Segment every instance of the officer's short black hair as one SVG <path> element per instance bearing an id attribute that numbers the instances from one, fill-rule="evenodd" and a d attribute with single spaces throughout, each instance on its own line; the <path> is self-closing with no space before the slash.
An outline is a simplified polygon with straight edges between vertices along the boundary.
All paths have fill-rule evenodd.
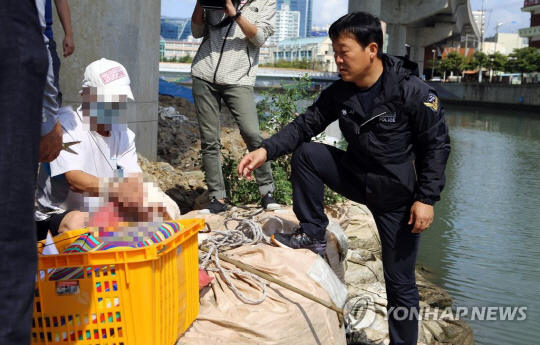
<path id="1" fill-rule="evenodd" d="M 369 13 L 363 12 L 352 12 L 341 17 L 330 26 L 329 31 L 329 36 L 332 41 L 338 38 L 342 34 L 352 35 L 364 49 L 371 43 L 374 42 L 378 45 L 378 51 L 377 56 L 382 59 L 383 49 L 383 36 L 381 22 L 379 18 Z"/>

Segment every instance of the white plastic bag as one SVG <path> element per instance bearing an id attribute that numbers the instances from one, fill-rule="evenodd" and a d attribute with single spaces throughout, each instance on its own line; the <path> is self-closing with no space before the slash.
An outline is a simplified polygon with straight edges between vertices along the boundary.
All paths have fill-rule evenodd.
<path id="1" fill-rule="evenodd" d="M 310 268 L 307 274 L 310 278 L 317 282 L 328 294 L 335 305 L 341 308 L 345 305 L 348 295 L 346 287 L 339 279 L 324 259 L 319 256 L 315 262 Z"/>

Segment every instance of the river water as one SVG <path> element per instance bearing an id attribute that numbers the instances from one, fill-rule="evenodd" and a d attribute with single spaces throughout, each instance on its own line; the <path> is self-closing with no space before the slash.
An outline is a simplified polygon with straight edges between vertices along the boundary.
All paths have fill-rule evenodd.
<path id="1" fill-rule="evenodd" d="M 463 318 L 473 327 L 476 343 L 486 345 L 523 345 L 540 344 L 540 142 L 540 115 L 527 114 L 509 110 L 503 111 L 496 109 L 447 106 L 446 111 L 452 142 L 452 151 L 447 168 L 447 183 L 440 202 L 435 205 L 435 222 L 422 236 L 418 262 L 430 270 L 429 278 L 452 295 L 455 307 L 469 307 L 468 316 Z M 527 307 L 525 321 L 479 320 L 478 314 L 473 321 L 471 317 L 473 307 Z M 499 314 L 492 314 L 492 318 L 500 319 Z"/>

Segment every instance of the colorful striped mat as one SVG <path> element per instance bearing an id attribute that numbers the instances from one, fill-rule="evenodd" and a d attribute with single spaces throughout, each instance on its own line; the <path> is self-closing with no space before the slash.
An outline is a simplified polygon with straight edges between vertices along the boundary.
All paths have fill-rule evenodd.
<path id="1" fill-rule="evenodd" d="M 89 232 L 80 236 L 70 245 L 66 249 L 63 253 L 76 253 L 91 252 L 101 250 L 105 250 L 117 248 L 119 246 L 112 243 L 107 243 L 97 238 Z M 131 242 L 130 247 L 137 248 L 150 246 L 164 241 L 179 231 L 183 228 L 179 223 L 173 222 L 164 222 L 150 238 L 140 242 Z M 86 271 L 86 276 L 91 278 L 92 272 L 92 267 L 86 267 L 86 270 L 79 266 L 80 267 L 73 267 L 57 269 L 53 270 L 50 275 L 49 280 L 61 280 L 80 279 L 84 278 L 84 272 Z M 93 270 L 95 275 L 99 274 L 100 267 L 94 267 Z M 114 266 L 110 266 L 108 269 L 111 275 L 114 275 Z M 101 267 L 102 274 L 107 274 L 107 267 Z"/>

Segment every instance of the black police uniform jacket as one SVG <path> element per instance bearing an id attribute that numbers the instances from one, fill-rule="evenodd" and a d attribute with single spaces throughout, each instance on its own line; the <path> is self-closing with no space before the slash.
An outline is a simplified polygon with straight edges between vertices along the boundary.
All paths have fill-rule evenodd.
<path id="1" fill-rule="evenodd" d="M 324 131 L 327 126 L 335 120 L 339 120 L 339 126 L 348 145 L 343 161 L 344 166 L 359 178 L 359 193 L 365 197 L 367 205 L 389 210 L 411 205 L 414 199 L 432 205 L 438 200 L 445 183 L 445 168 L 450 151 L 450 141 L 443 109 L 434 90 L 419 78 L 417 64 L 410 61 L 405 58 L 383 55 L 384 70 L 382 75 L 380 92 L 373 102 L 372 111 L 368 113 L 364 112 L 357 98 L 358 87 L 353 83 L 338 80 L 322 92 L 315 103 L 278 133 L 263 141 L 262 146 L 267 150 L 268 160 L 293 152 L 298 146 Z"/>

